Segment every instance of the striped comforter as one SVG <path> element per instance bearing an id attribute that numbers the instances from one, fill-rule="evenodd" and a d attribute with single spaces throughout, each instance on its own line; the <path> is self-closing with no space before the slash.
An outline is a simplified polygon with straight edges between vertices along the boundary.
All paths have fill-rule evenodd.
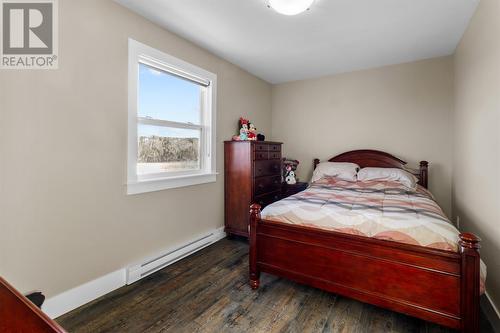
<path id="1" fill-rule="evenodd" d="M 363 181 L 353 182 L 345 181 L 332 177 L 326 177 L 312 184 L 307 190 L 271 204 L 262 211 L 262 218 L 293 224 L 308 226 L 345 233 L 422 246 L 449 251 L 458 251 L 458 238 L 459 232 L 451 223 L 435 201 L 431 193 L 422 187 L 412 190 L 398 182 L 384 181 Z"/>

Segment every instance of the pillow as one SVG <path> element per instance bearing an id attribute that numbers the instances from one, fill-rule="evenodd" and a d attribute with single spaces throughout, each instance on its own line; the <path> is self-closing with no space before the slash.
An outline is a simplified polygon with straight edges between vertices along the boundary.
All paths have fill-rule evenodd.
<path id="1" fill-rule="evenodd" d="M 337 177 L 340 179 L 350 181 L 356 181 L 356 174 L 359 169 L 359 165 L 354 163 L 342 162 L 323 162 L 318 164 L 315 170 L 314 170 L 311 182 L 315 182 L 324 177 L 330 176 L 331 177 Z"/>
<path id="2" fill-rule="evenodd" d="M 359 181 L 375 180 L 390 181 L 397 181 L 408 187 L 414 190 L 417 186 L 418 179 L 412 174 L 404 170 L 396 168 L 385 168 L 367 167 L 359 170 L 357 177 Z"/>

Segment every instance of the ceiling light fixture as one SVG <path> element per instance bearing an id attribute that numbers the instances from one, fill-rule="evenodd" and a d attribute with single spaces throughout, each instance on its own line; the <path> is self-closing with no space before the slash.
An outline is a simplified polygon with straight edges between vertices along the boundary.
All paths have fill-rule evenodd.
<path id="1" fill-rule="evenodd" d="M 268 0 L 268 7 L 272 8 L 277 12 L 284 15 L 296 15 L 305 11 L 308 10 L 314 1 L 315 0 Z"/>

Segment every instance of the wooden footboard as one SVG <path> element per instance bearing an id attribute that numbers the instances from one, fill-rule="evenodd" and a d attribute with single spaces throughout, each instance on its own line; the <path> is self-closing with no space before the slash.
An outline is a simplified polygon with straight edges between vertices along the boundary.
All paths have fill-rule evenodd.
<path id="1" fill-rule="evenodd" d="M 259 288 L 259 273 L 265 272 L 284 277 L 295 281 L 342 295 L 466 332 L 479 332 L 479 302 L 480 274 L 479 239 L 470 233 L 461 234 L 458 253 L 399 243 L 265 220 L 260 218 L 260 205 L 253 204 L 250 213 L 250 284 L 253 289 Z"/>

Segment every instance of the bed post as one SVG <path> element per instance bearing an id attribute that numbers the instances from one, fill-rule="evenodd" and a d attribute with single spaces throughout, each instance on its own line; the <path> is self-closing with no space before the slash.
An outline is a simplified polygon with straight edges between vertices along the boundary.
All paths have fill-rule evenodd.
<path id="1" fill-rule="evenodd" d="M 479 303 L 480 297 L 480 257 L 479 252 L 481 239 L 473 234 L 469 233 L 463 233 L 459 235 L 459 246 L 461 257 L 461 332 L 475 333 L 479 332 L 479 321 L 480 307 Z"/>
<path id="2" fill-rule="evenodd" d="M 420 164 L 419 175 L 420 173 L 420 185 L 427 189 L 428 187 L 428 161 L 421 161 Z"/>
<path id="3" fill-rule="evenodd" d="M 249 267 L 250 285 L 252 289 L 258 289 L 259 285 L 260 272 L 257 266 L 257 223 L 260 218 L 261 206 L 258 204 L 252 204 L 250 207 L 249 240 Z"/>
<path id="4" fill-rule="evenodd" d="M 317 166 L 320 162 L 321 161 L 317 158 L 316 157 L 313 161 L 313 170 L 315 170 Z"/>

